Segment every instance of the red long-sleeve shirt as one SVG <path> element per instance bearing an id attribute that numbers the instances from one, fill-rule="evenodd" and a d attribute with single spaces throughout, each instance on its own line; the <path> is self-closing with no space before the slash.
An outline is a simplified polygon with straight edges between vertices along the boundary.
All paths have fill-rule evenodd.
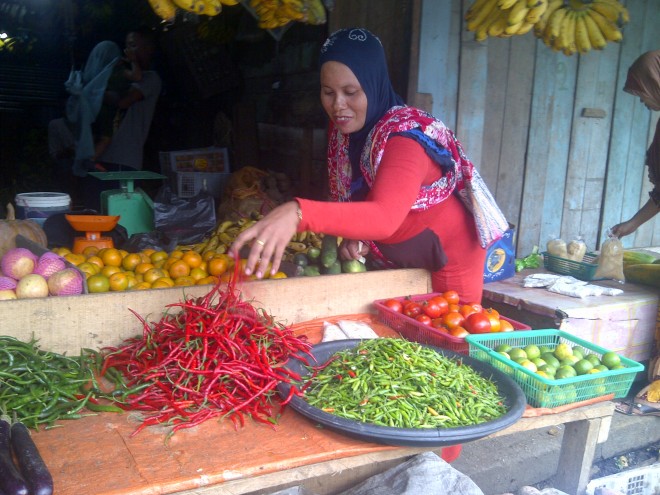
<path id="1" fill-rule="evenodd" d="M 433 291 L 457 290 L 465 302 L 481 302 L 483 283 L 483 271 L 486 252 L 479 244 L 473 218 L 458 197 L 454 194 L 438 205 L 423 211 L 410 211 L 422 185 L 429 185 L 441 177 L 442 172 L 415 140 L 395 135 L 388 141 L 372 188 L 365 201 L 340 203 L 316 201 L 298 198 L 304 218 L 297 229 L 326 233 L 352 239 L 377 241 L 385 243 L 396 243 L 410 239 L 427 228 L 436 233 L 449 260 L 443 269 L 432 274 Z"/>

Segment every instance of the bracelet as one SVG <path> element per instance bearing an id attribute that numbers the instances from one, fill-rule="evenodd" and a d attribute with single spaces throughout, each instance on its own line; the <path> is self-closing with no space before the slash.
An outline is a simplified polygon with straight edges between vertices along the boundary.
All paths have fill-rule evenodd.
<path id="1" fill-rule="evenodd" d="M 296 212 L 297 216 L 299 220 L 299 223 L 302 222 L 303 217 L 302 212 L 302 211 L 299 205 L 298 206 Z"/>

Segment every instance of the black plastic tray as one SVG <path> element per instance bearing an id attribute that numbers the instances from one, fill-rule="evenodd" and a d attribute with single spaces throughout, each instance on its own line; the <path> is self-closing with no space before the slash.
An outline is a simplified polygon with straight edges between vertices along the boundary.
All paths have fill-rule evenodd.
<path id="1" fill-rule="evenodd" d="M 375 425 L 339 417 L 310 405 L 301 397 L 295 395 L 289 403 L 290 407 L 307 418 L 331 429 L 362 440 L 396 446 L 440 447 L 454 445 L 476 440 L 508 427 L 516 422 L 522 415 L 526 406 L 526 400 L 522 389 L 508 376 L 491 365 L 462 354 L 429 345 L 421 344 L 451 359 L 461 360 L 482 375 L 492 380 L 497 386 L 500 393 L 504 398 L 507 411 L 504 415 L 494 420 L 476 425 L 464 427 L 428 429 L 398 428 Z M 308 359 L 310 365 L 314 366 L 323 364 L 337 352 L 354 347 L 362 341 L 360 339 L 327 342 L 315 345 L 311 351 L 313 357 Z M 310 374 L 303 362 L 293 357 L 285 367 L 304 377 Z M 291 385 L 282 383 L 278 387 L 279 393 L 284 397 L 288 397 Z"/>

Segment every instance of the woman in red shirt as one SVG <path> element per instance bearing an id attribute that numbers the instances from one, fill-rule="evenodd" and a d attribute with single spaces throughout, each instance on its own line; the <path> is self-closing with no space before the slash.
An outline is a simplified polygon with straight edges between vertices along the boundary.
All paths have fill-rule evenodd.
<path id="1" fill-rule="evenodd" d="M 276 208 L 253 226 L 240 234 L 231 249 L 236 254 L 244 244 L 252 241 L 245 272 L 261 277 L 266 266 L 272 261 L 272 273 L 277 272 L 285 247 L 295 232 L 307 230 L 344 237 L 339 254 L 345 259 L 355 259 L 368 254 L 381 267 L 425 268 L 432 272 L 433 291 L 456 290 L 463 301 L 481 302 L 486 247 L 502 235 L 509 225 L 453 133 L 441 122 L 425 112 L 405 105 L 393 89 L 389 78 L 384 51 L 378 38 L 363 28 L 341 29 L 329 37 L 321 51 L 321 102 L 330 120 L 328 159 L 331 202 L 297 198 Z"/>

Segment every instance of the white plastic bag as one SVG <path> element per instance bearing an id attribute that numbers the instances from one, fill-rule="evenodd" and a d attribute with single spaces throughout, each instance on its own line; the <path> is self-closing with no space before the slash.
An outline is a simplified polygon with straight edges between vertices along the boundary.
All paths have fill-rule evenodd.
<path id="1" fill-rule="evenodd" d="M 612 236 L 608 229 L 608 238 L 601 247 L 600 254 L 598 258 L 598 266 L 594 275 L 594 279 L 605 278 L 612 279 L 625 284 L 625 276 L 623 270 L 623 261 L 624 249 L 621 241 L 618 237 Z"/>

